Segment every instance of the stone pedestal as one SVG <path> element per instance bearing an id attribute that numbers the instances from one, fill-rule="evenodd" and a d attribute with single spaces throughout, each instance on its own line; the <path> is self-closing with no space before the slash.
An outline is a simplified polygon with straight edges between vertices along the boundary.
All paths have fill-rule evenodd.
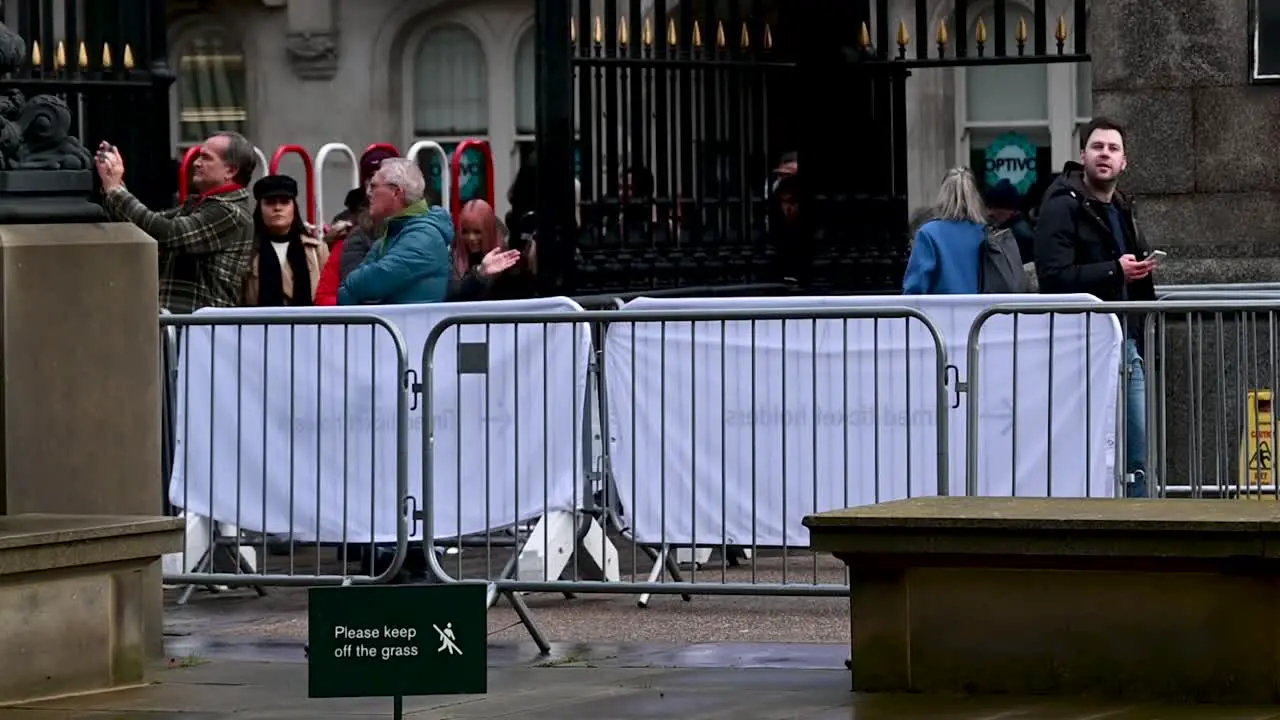
<path id="1" fill-rule="evenodd" d="M 41 513 L 156 515 L 161 514 L 160 461 L 161 376 L 159 355 L 157 249 L 154 241 L 132 225 L 115 223 L 0 225 L 0 404 L 3 408 L 0 444 L 0 514 Z"/>
<path id="2" fill-rule="evenodd" d="M 850 569 L 852 686 L 858 692 L 1097 695 L 1128 698 L 1263 703 L 1280 703 L 1280 643 L 1269 619 L 1280 591 L 1280 503 L 1215 500 L 1171 500 L 923 498 L 820 514 L 805 519 L 814 550 L 833 552 Z"/>
<path id="3" fill-rule="evenodd" d="M 160 555 L 181 549 L 184 523 L 180 518 L 96 516 L 21 515 L 0 517 L 0 669 L 0 705 L 60 695 L 115 689 L 145 683 L 148 663 L 162 656 L 162 605 L 160 575 Z"/>

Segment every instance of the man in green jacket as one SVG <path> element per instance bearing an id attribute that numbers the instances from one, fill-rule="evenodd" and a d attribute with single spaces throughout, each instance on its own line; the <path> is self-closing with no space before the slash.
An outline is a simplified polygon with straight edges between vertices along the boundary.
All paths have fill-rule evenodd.
<path id="1" fill-rule="evenodd" d="M 338 305 L 377 304 L 399 304 L 441 302 L 445 301 L 451 276 L 450 247 L 454 235 L 453 224 L 447 212 L 441 207 L 430 207 L 425 199 L 425 179 L 415 163 L 402 157 L 384 160 L 368 185 L 369 211 L 375 221 L 385 221 L 385 234 L 375 242 L 362 262 L 343 281 L 338 292 Z"/>

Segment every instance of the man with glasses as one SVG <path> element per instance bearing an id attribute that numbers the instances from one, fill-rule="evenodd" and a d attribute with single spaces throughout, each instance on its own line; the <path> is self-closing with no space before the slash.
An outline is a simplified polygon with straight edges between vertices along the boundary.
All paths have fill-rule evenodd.
<path id="1" fill-rule="evenodd" d="M 450 248 L 454 235 L 452 220 L 442 207 L 430 207 L 425 198 L 425 179 L 416 164 L 404 158 L 390 158 L 383 161 L 368 185 L 369 213 L 376 222 L 385 221 L 385 234 L 375 241 L 362 262 L 343 280 L 338 293 L 338 305 L 444 302 L 447 294 L 451 275 Z"/>

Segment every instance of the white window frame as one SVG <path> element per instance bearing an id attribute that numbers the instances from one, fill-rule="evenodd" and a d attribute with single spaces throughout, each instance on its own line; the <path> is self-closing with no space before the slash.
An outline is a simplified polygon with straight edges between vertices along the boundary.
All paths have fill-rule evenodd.
<path id="1" fill-rule="evenodd" d="M 421 139 L 431 140 L 444 144 L 458 141 L 449 139 L 459 137 L 463 139 L 488 139 L 492 133 L 493 115 L 492 90 L 490 64 L 492 60 L 484 33 L 460 16 L 452 15 L 423 24 L 411 33 L 405 46 L 402 61 L 403 94 L 402 111 L 402 126 L 411 143 Z M 479 45 L 481 55 L 484 59 L 486 72 L 485 78 L 486 110 L 484 132 L 463 136 L 449 135 L 429 137 L 419 132 L 416 120 L 416 97 L 417 87 L 416 76 L 418 51 L 424 41 L 432 32 L 452 25 L 460 27 L 471 33 Z"/>
<path id="2" fill-rule="evenodd" d="M 1074 77 L 1073 76 L 1072 106 L 1075 110 L 1076 115 L 1072 134 L 1071 145 L 1072 150 L 1078 154 L 1078 149 L 1080 146 L 1080 139 L 1079 134 L 1083 127 L 1093 120 L 1092 114 L 1088 116 L 1080 114 L 1079 89 L 1079 75 L 1085 68 L 1085 63 L 1077 63 L 1072 66 Z"/>
<path id="3" fill-rule="evenodd" d="M 1000 121 L 969 121 L 968 113 L 967 80 L 969 67 L 953 68 L 954 86 L 954 132 L 955 164 L 967 166 L 972 148 L 971 136 L 974 130 L 1047 130 L 1050 140 L 1052 163 L 1055 169 L 1060 168 L 1066 161 L 1075 159 L 1078 153 L 1073 151 L 1081 122 L 1078 114 L 1076 64 L 1049 63 L 1039 66 L 1045 70 L 1045 90 L 1047 97 L 1047 118 Z M 985 3 L 971 9 L 967 22 L 970 27 L 993 5 Z M 1017 0 L 1013 0 L 1007 7 L 1022 10 L 1030 19 L 1033 10 Z M 1052 36 L 1053 28 L 1046 23 L 1047 43 L 1057 43 Z M 1034 38 L 1028 38 L 1028 45 L 1034 44 Z M 953 13 L 949 21 L 956 21 Z M 1082 121 L 1086 124 L 1091 118 Z"/>
<path id="4" fill-rule="evenodd" d="M 1275 72 L 1265 74 L 1261 73 L 1260 42 L 1260 31 L 1261 24 L 1258 11 L 1259 5 L 1264 2 L 1272 2 L 1276 0 L 1250 0 L 1249 8 L 1250 36 L 1249 40 L 1250 54 L 1250 82 L 1254 84 L 1273 84 L 1280 83 L 1280 69 Z M 1276 42 L 1280 42 L 1280 38 L 1276 38 Z"/>

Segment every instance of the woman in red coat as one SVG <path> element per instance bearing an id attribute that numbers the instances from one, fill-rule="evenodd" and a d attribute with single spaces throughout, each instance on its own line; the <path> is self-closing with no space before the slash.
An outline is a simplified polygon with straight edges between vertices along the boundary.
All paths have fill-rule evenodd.
<path id="1" fill-rule="evenodd" d="M 337 292 L 341 283 L 341 256 L 346 237 L 352 228 L 362 203 L 366 200 L 365 193 L 360 187 L 349 192 L 345 200 L 346 209 L 336 216 L 332 225 L 325 232 L 324 239 L 329 244 L 330 254 L 322 270 L 315 293 L 314 304 L 318 306 L 337 306 Z"/>

